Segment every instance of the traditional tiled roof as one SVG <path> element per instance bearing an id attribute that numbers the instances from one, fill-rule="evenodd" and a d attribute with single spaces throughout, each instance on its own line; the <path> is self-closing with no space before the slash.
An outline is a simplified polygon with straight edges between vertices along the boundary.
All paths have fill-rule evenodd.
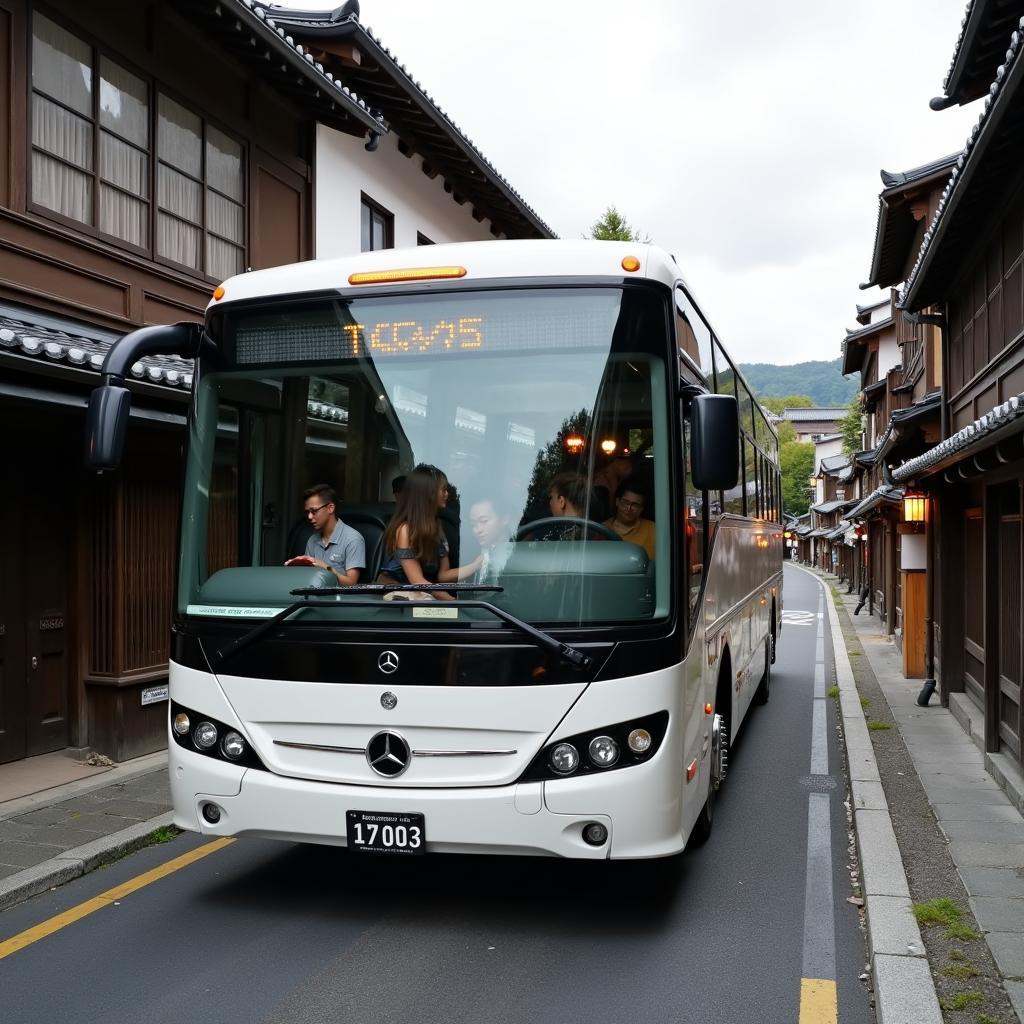
<path id="1" fill-rule="evenodd" d="M 825 472 L 831 475 L 836 473 L 849 466 L 850 462 L 849 457 L 843 453 L 838 455 L 822 458 L 820 462 L 820 469 Z"/>
<path id="2" fill-rule="evenodd" d="M 120 335 L 98 331 L 53 318 L 48 325 L 0 313 L 0 351 L 30 357 L 40 362 L 64 364 L 96 375 L 95 383 L 99 384 L 99 376 L 106 354 Z M 175 356 L 158 355 L 145 357 L 131 367 L 131 378 L 156 386 L 188 391 L 193 383 L 193 361 Z M 344 424 L 348 423 L 348 410 L 324 402 L 308 401 L 307 412 L 314 419 Z"/>
<path id="3" fill-rule="evenodd" d="M 890 316 L 886 318 L 856 329 L 846 329 L 845 342 L 859 341 L 868 338 L 893 325 L 893 318 Z"/>
<path id="4" fill-rule="evenodd" d="M 847 517 L 851 521 L 863 517 L 884 503 L 897 504 L 901 502 L 903 497 L 903 489 L 884 485 L 874 491 L 848 512 Z"/>
<path id="5" fill-rule="evenodd" d="M 793 422 L 825 422 L 839 419 L 846 415 L 848 411 L 846 408 L 834 408 L 830 407 L 814 408 L 801 408 L 796 407 L 783 409 L 783 419 Z"/>
<path id="6" fill-rule="evenodd" d="M 116 336 L 90 332 L 88 328 L 79 328 L 69 323 L 66 330 L 0 315 L 0 350 L 32 357 L 42 362 L 61 363 L 98 373 Z M 190 389 L 192 382 L 192 361 L 173 356 L 150 356 L 132 365 L 131 374 L 136 379 L 173 388 Z"/>
<path id="7" fill-rule="evenodd" d="M 275 20 L 275 13 L 249 0 L 171 0 L 171 4 L 192 20 L 207 35 L 256 72 L 258 78 L 285 96 L 292 95 L 324 123 L 351 131 L 354 124 L 359 126 L 357 133 L 368 131 L 386 135 L 388 126 L 378 111 L 372 110 L 367 102 L 330 73 Z"/>
<path id="8" fill-rule="evenodd" d="M 368 27 L 360 24 L 358 3 L 348 3 L 334 11 L 304 11 L 252 3 L 253 8 L 305 41 L 307 48 L 321 41 L 342 40 L 353 43 L 366 59 L 363 63 L 349 63 L 338 73 L 385 114 L 396 134 L 412 144 L 454 187 L 472 201 L 493 207 L 487 214 L 499 223 L 512 221 L 518 225 L 517 234 L 532 237 L 555 237 L 554 232 L 536 213 L 398 59 Z"/>
<path id="9" fill-rule="evenodd" d="M 834 500 L 811 506 L 812 511 L 822 515 L 828 515 L 842 508 L 849 507 L 856 503 L 853 501 L 842 499 Z"/>
<path id="10" fill-rule="evenodd" d="M 957 40 L 949 69 L 943 83 L 944 96 L 934 99 L 930 105 L 935 109 L 942 109 L 953 104 L 964 104 L 983 95 L 1002 54 L 1008 36 L 1018 18 L 1024 15 L 1024 5 L 1018 0 L 969 0 L 961 24 L 961 31 Z"/>
<path id="11" fill-rule="evenodd" d="M 870 323 L 870 317 L 871 313 L 879 309 L 890 305 L 890 298 L 886 298 L 875 303 L 862 305 L 857 303 L 856 308 L 856 319 L 859 324 L 866 325 Z"/>
<path id="12" fill-rule="evenodd" d="M 941 299 L 941 288 L 936 281 L 938 268 L 948 274 L 960 265 L 963 247 L 976 237 L 985 208 L 1005 185 L 1007 173 L 1018 173 L 1020 161 L 1020 139 L 1024 124 L 1024 105 L 1016 101 L 1024 92 L 1020 87 L 1024 77 L 1024 62 L 1019 58 L 1024 30 L 1023 16 L 1009 39 L 1004 61 L 997 69 L 981 114 L 952 170 L 935 215 L 925 234 L 915 263 L 900 294 L 899 305 L 907 310 L 919 310 Z"/>
<path id="13" fill-rule="evenodd" d="M 852 524 L 849 519 L 843 518 L 835 529 L 826 534 L 826 538 L 832 542 L 844 539 Z"/>
<path id="14" fill-rule="evenodd" d="M 959 154 L 953 154 L 908 171 L 893 173 L 884 170 L 880 172 L 884 187 L 879 197 L 879 206 L 870 272 L 867 280 L 860 285 L 861 290 L 875 286 L 888 287 L 901 283 L 920 224 L 913 216 L 910 200 L 904 196 L 909 191 L 915 196 L 927 193 L 926 185 L 936 188 L 948 177 Z M 857 306 L 858 323 L 867 323 L 862 317 L 863 307 Z"/>
<path id="15" fill-rule="evenodd" d="M 893 471 L 892 476 L 898 482 L 903 482 L 926 474 L 942 463 L 955 457 L 963 458 L 973 451 L 993 442 L 993 435 L 1005 428 L 1024 428 L 1024 393 L 1011 398 L 921 455 L 904 463 Z"/>
<path id="16" fill-rule="evenodd" d="M 893 324 L 892 316 L 857 329 L 846 329 L 846 335 L 842 342 L 842 356 L 841 373 L 845 376 L 860 370 L 863 362 L 866 342 L 884 329 L 890 328 Z"/>

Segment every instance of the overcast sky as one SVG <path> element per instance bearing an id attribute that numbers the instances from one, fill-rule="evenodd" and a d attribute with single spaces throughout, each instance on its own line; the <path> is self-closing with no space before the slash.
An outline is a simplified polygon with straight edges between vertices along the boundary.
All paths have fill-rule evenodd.
<path id="1" fill-rule="evenodd" d="M 474 0 L 361 0 L 361 19 L 540 216 L 563 238 L 581 237 L 610 203 L 638 230 L 673 253 L 722 340 L 738 360 L 784 363 L 837 357 L 845 326 L 854 326 L 855 304 L 876 300 L 880 293 L 858 291 L 870 268 L 881 170 L 903 171 L 961 149 L 981 111 L 978 103 L 936 114 L 927 101 L 940 94 L 966 6 L 965 0 L 732 0 L 632 0 L 567 0 L 499 5 Z M 302 0 L 285 6 L 331 9 L 343 0 Z"/>

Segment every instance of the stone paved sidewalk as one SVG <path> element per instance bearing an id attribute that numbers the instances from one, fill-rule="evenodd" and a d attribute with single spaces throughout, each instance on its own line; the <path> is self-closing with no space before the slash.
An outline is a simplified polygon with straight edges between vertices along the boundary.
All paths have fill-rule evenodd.
<path id="1" fill-rule="evenodd" d="M 68 796 L 68 787 L 57 787 L 52 794 L 52 803 L 35 797 L 35 805 L 26 810 L 20 800 L 0 805 L 0 909 L 46 888 L 82 873 L 94 865 L 142 844 L 146 836 L 162 824 L 168 824 L 171 804 L 166 767 L 131 778 L 97 786 L 84 793 Z"/>
<path id="2" fill-rule="evenodd" d="M 986 768 L 986 756 L 962 723 L 966 715 L 961 699 L 953 710 L 941 707 L 935 694 L 926 708 L 915 703 L 923 681 L 904 678 L 900 654 L 891 638 L 882 637 L 879 622 L 864 611 L 854 617 L 857 595 L 845 595 L 845 585 L 840 588 L 840 603 L 844 606 L 898 728 L 947 845 L 947 849 L 968 896 L 971 909 L 1004 980 L 1005 989 L 1018 1016 L 1024 1021 L 1024 819 L 1018 809 L 1019 796 L 1010 785 L 1008 795 Z M 824 577 L 827 583 L 838 585 L 834 578 Z M 974 724 L 980 729 L 980 712 Z"/>

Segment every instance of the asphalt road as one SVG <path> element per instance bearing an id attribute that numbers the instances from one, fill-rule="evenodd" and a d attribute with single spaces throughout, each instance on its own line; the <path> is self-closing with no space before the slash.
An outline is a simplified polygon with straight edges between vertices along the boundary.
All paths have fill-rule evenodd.
<path id="1" fill-rule="evenodd" d="M 713 836 L 706 845 L 667 862 L 601 863 L 479 857 L 357 858 L 339 850 L 250 840 L 233 843 L 0 959 L 0 1013 L 7 1024 L 38 1022 L 181 1024 L 182 1019 L 205 1022 L 576 1022 L 791 1023 L 800 1019 L 801 980 L 834 977 L 841 1022 L 873 1022 L 867 991 L 858 979 L 865 962 L 864 940 L 848 897 L 847 828 L 834 703 L 822 696 L 832 679 L 828 629 L 819 642 L 819 585 L 811 576 L 787 566 L 784 628 L 768 705 L 754 709 L 733 751 L 729 779 L 719 795 Z M 163 846 L 150 848 L 0 915 L 0 943 L 206 842 L 184 835 Z"/>

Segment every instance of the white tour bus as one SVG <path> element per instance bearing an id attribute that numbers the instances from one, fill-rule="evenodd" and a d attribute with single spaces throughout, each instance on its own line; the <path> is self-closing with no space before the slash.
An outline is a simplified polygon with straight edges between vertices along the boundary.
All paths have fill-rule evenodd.
<path id="1" fill-rule="evenodd" d="M 127 424 L 131 368 L 149 354 L 194 358 L 169 687 L 170 776 L 176 826 L 214 836 L 260 836 L 392 853 L 489 852 L 592 858 L 648 858 L 673 854 L 708 834 L 732 736 L 754 702 L 766 700 L 781 615 L 782 559 L 777 435 L 694 303 L 673 258 L 654 246 L 598 241 L 494 241 L 383 251 L 246 273 L 217 287 L 203 323 L 139 329 L 113 346 L 89 409 L 89 459 L 98 470 L 117 466 Z M 442 527 L 449 562 L 427 541 L 418 542 L 424 578 L 431 560 L 465 570 L 457 581 L 413 586 L 395 574 L 387 533 L 401 476 L 433 473 L 438 495 L 424 522 Z M 318 484 L 334 488 L 336 516 L 363 537 L 366 566 L 354 588 L 317 566 L 283 564 L 304 552 L 323 498 L 306 496 Z"/>

